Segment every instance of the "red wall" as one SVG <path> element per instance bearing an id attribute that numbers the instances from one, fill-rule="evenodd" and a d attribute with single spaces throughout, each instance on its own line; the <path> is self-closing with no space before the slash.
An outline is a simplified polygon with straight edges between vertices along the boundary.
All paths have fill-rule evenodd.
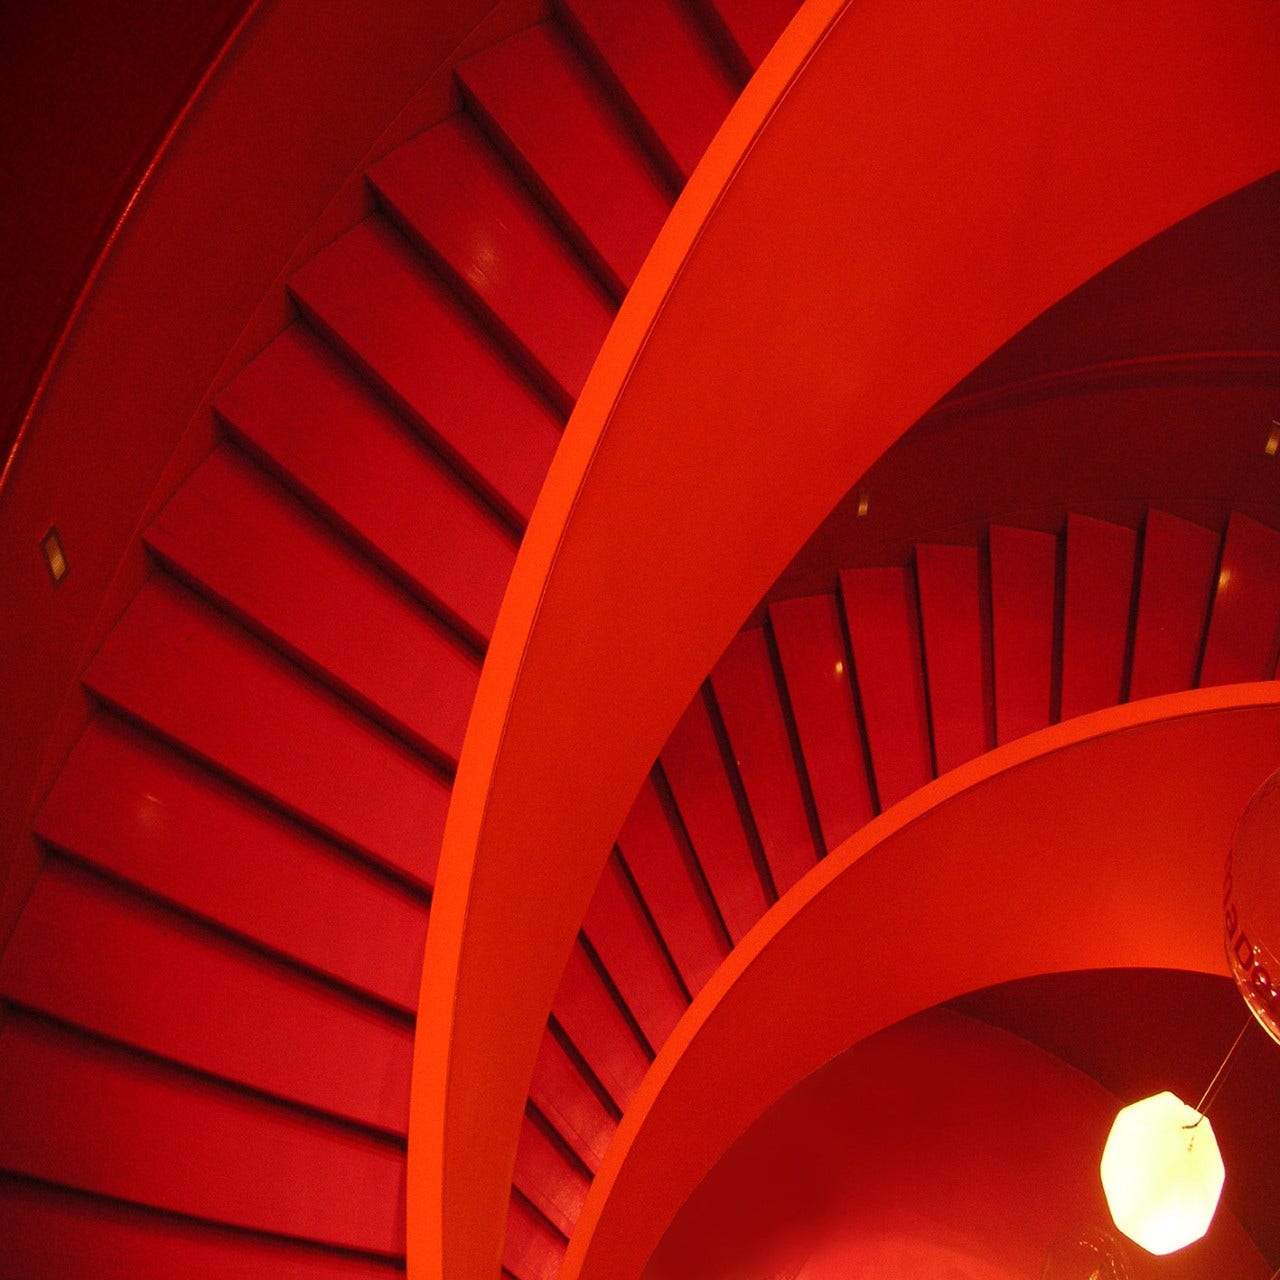
<path id="1" fill-rule="evenodd" d="M 740 1275 L 778 1275 L 805 1280 L 874 1275 L 879 1280 L 917 1280 L 925 1276 L 952 1276 L 972 1280 L 1021 1280 L 1038 1275 L 1051 1243 L 1076 1230 L 1110 1228 L 1097 1163 L 1118 1103 L 1092 1080 L 1015 1036 L 940 1008 L 904 1022 L 846 1052 L 798 1086 L 750 1128 L 686 1203 L 650 1260 L 644 1280 L 718 1280 Z M 1159 1263 L 1132 1245 L 1125 1249 L 1132 1278 L 1264 1277 L 1268 1270 L 1235 1221 L 1221 1208 L 1205 1240 Z"/>
<path id="2" fill-rule="evenodd" d="M 0 337 L 0 458 L 6 457 L 38 379 L 102 245 L 130 199 L 159 144 L 234 27 L 255 0 L 206 0 L 194 5 L 145 0 L 111 4 L 103 0 L 51 0 L 47 3 L 6 5 L 0 42 L 0 169 L 6 179 L 0 207 L 0 314 L 20 320 L 6 323 Z"/>

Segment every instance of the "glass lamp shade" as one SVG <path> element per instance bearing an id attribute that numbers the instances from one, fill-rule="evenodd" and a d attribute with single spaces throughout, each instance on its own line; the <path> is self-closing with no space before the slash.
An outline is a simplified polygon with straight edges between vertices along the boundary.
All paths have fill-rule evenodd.
<path id="1" fill-rule="evenodd" d="M 1151 1253 L 1164 1256 L 1201 1239 L 1213 1219 L 1224 1181 L 1224 1166 L 1209 1120 L 1167 1091 L 1122 1108 L 1114 1123 L 1102 1155 L 1101 1174 L 1104 1190 L 1116 1227 L 1126 1236 Z"/>
<path id="2" fill-rule="evenodd" d="M 1232 973 L 1248 1008 L 1272 1038 L 1280 1043 L 1280 929 L 1280 770 L 1267 779 L 1251 800 L 1237 826 L 1226 865 L 1224 881 L 1224 942 Z"/>

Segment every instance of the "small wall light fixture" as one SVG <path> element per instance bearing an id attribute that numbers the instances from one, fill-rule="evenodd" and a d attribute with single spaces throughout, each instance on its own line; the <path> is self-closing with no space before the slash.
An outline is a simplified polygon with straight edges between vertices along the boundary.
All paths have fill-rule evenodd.
<path id="1" fill-rule="evenodd" d="M 57 528 L 52 525 L 41 541 L 41 550 L 54 587 L 60 585 L 68 570 L 68 565 Z"/>

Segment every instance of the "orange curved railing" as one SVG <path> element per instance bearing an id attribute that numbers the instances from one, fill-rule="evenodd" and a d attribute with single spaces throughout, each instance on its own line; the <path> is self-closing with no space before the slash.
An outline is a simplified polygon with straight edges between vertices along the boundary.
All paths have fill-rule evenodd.
<path id="1" fill-rule="evenodd" d="M 834 850 L 765 916 L 708 983 L 662 1051 L 627 1113 L 591 1190 L 563 1272 L 573 1280 L 637 1274 L 676 1209 L 738 1136 L 792 1086 L 849 1046 L 905 1018 L 966 992 L 1021 977 L 1068 970 L 1150 966 L 1220 973 L 1224 970 L 1218 904 L 1223 861 L 1237 819 L 1280 746 L 1280 686 L 1268 681 L 1167 695 L 1075 718 L 990 752 L 919 789 Z"/>
<path id="2" fill-rule="evenodd" d="M 733 630 L 806 535 L 886 445 L 977 362 L 1071 287 L 1180 217 L 1275 168 L 1280 160 L 1280 108 L 1262 52 L 1277 40 L 1269 8 L 1250 3 L 1177 14 L 1146 4 L 1117 29 L 1078 7 L 1059 13 L 1049 42 L 1042 8 L 1006 6 L 977 18 L 938 6 L 908 14 L 889 4 L 804 9 L 745 94 L 669 222 L 596 364 L 529 528 L 481 683 L 449 816 L 425 968 L 411 1121 L 409 1263 L 413 1276 L 484 1277 L 498 1249 L 523 1100 L 546 1013 L 590 893 L 638 783 L 682 707 Z"/>

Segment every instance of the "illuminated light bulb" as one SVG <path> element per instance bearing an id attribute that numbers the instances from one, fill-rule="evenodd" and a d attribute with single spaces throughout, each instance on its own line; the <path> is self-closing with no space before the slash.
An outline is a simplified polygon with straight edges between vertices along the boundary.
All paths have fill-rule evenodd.
<path id="1" fill-rule="evenodd" d="M 1213 1219 L 1224 1181 L 1224 1165 L 1209 1121 L 1171 1093 L 1163 1092 L 1123 1108 L 1116 1117 L 1102 1156 L 1101 1175 L 1106 1198 L 1116 1227 L 1127 1237 L 1157 1256 L 1172 1253 L 1203 1237 Z"/>

